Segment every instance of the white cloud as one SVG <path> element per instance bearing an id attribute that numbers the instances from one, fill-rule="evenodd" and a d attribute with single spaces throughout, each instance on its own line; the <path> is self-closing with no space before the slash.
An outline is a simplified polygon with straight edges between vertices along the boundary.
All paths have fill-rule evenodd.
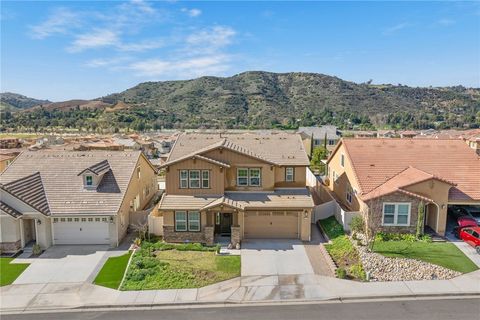
<path id="1" fill-rule="evenodd" d="M 446 26 L 450 26 L 456 23 L 456 21 L 451 19 L 445 18 L 439 20 L 435 23 L 438 25 L 448 27 Z"/>
<path id="2" fill-rule="evenodd" d="M 182 8 L 181 11 L 185 13 L 191 17 L 196 17 L 201 15 L 202 13 L 203 12 L 199 9 L 193 8 L 194 9 Z"/>
<path id="3" fill-rule="evenodd" d="M 65 8 L 57 8 L 45 21 L 39 24 L 30 27 L 32 37 L 38 39 L 43 39 L 52 35 L 57 34 L 62 34 L 67 33 L 68 30 L 73 27 L 78 26 L 80 22 L 79 17 L 77 14 Z"/>
<path id="4" fill-rule="evenodd" d="M 85 66 L 93 68 L 108 67 L 117 67 L 122 63 L 124 63 L 131 60 L 131 57 L 110 57 L 112 58 L 97 59 L 93 59 L 85 63 Z"/>
<path id="5" fill-rule="evenodd" d="M 190 58 L 174 60 L 150 59 L 133 63 L 131 64 L 129 68 L 136 72 L 137 75 L 144 76 L 168 78 L 190 78 L 205 75 L 213 75 L 222 73 L 229 69 L 228 63 L 231 57 L 221 54 L 210 56 L 202 56 Z"/>
<path id="6" fill-rule="evenodd" d="M 151 40 L 146 40 L 134 43 L 120 43 L 116 45 L 116 48 L 120 51 L 140 52 L 149 50 L 156 49 L 163 47 L 167 44 L 166 43 L 163 39 L 149 39 Z"/>
<path id="7" fill-rule="evenodd" d="M 411 24 L 407 22 L 402 22 L 404 23 L 400 23 L 391 27 L 387 28 L 383 31 L 383 35 L 390 35 L 397 32 L 409 27 L 411 27 Z"/>
<path id="8" fill-rule="evenodd" d="M 89 49 L 104 47 L 113 46 L 119 44 L 119 39 L 118 34 L 110 30 L 96 30 L 90 33 L 78 35 L 71 45 L 67 50 L 70 52 L 77 52 Z"/>
<path id="9" fill-rule="evenodd" d="M 185 51 L 192 55 L 199 54 L 214 53 L 223 48 L 231 44 L 236 33 L 235 29 L 225 26 L 216 26 L 204 29 L 193 33 L 186 37 L 186 44 Z"/>

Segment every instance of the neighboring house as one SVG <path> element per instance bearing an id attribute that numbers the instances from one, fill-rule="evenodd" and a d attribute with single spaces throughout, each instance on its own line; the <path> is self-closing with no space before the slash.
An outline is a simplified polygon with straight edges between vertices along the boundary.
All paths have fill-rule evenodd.
<path id="1" fill-rule="evenodd" d="M 10 153 L 6 154 L 0 154 L 0 173 L 4 171 L 11 163 L 16 157 L 19 154 L 17 153 Z"/>
<path id="2" fill-rule="evenodd" d="M 310 194 L 306 187 L 306 171 L 309 161 L 299 135 L 283 133 L 279 134 L 262 135 L 250 133 L 240 134 L 209 134 L 183 133 L 177 140 L 165 165 L 166 189 L 158 208 L 158 214 L 163 216 L 163 236 L 166 241 L 175 242 L 199 242 L 212 244 L 218 236 L 227 237 L 234 246 L 243 239 L 254 238 L 288 238 L 306 240 L 310 240 L 310 227 L 311 211 L 314 205 Z"/>
<path id="3" fill-rule="evenodd" d="M 400 132 L 400 138 L 413 138 L 417 136 L 419 134 L 415 131 L 407 130 L 408 131 L 404 131 Z"/>
<path id="4" fill-rule="evenodd" d="M 43 249 L 58 244 L 107 244 L 117 246 L 126 233 L 129 223 L 130 213 L 143 209 L 158 189 L 156 176 L 156 172 L 145 157 L 139 152 L 92 151 L 88 152 L 66 151 L 24 151 L 15 160 L 0 176 L 0 248 L 2 252 L 16 252 L 32 241 L 40 245 Z"/>
<path id="5" fill-rule="evenodd" d="M 392 138 L 396 137 L 396 132 L 393 130 L 378 130 L 377 133 L 376 137 L 379 138 Z"/>
<path id="6" fill-rule="evenodd" d="M 375 131 L 356 131 L 354 132 L 353 133 L 355 138 L 373 138 L 377 137 L 377 132 Z"/>
<path id="7" fill-rule="evenodd" d="M 7 137 L 3 138 L 0 138 L 0 149 L 4 149 L 21 148 L 22 146 L 20 139 L 16 138 Z"/>
<path id="8" fill-rule="evenodd" d="M 448 205 L 480 205 L 480 159 L 462 140 L 417 139 L 343 139 L 327 161 L 329 174 L 329 187 L 340 203 L 351 211 L 360 211 L 377 230 L 399 232 L 415 232 L 420 202 L 425 205 L 426 213 L 424 223 L 440 235 L 445 235 Z"/>
<path id="9" fill-rule="evenodd" d="M 136 150 L 141 150 L 142 147 L 140 143 L 129 137 L 126 138 L 122 137 L 114 137 L 112 140 L 113 143 L 123 146 L 125 149 Z"/>
<path id="10" fill-rule="evenodd" d="M 340 132 L 338 131 L 336 126 L 330 125 L 326 125 L 319 127 L 300 127 L 298 131 L 302 138 L 303 143 L 306 151 L 309 156 L 311 156 L 313 151 L 312 148 L 323 146 L 325 143 L 325 139 L 327 140 L 326 143 L 327 148 L 330 152 L 334 149 L 336 144 L 340 138 Z"/>

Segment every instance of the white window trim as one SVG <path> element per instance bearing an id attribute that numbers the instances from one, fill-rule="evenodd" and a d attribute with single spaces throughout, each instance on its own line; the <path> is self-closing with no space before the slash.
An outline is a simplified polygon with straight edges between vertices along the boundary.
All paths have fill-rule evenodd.
<path id="1" fill-rule="evenodd" d="M 188 217 L 187 219 L 188 214 L 187 211 L 175 211 L 174 214 L 174 228 L 175 232 L 184 232 L 188 231 Z M 185 223 L 185 229 L 183 230 L 179 230 L 177 227 L 177 221 L 183 222 Z M 185 215 L 185 219 L 179 219 L 177 220 L 177 216 L 179 213 L 183 213 Z"/>
<path id="2" fill-rule="evenodd" d="M 286 167 L 285 170 L 285 178 L 286 182 L 293 182 L 294 180 L 295 172 L 295 168 L 293 167 Z M 290 168 L 291 172 L 291 173 L 288 172 Z"/>
<path id="3" fill-rule="evenodd" d="M 180 170 L 179 175 L 179 188 L 182 189 L 188 189 L 189 185 L 189 181 L 188 183 L 189 177 L 189 171 L 187 170 Z M 182 172 L 186 172 L 186 178 L 182 178 Z M 182 181 L 184 181 L 186 183 L 185 186 L 182 186 Z"/>
<path id="4" fill-rule="evenodd" d="M 85 185 L 88 187 L 93 187 L 94 185 L 94 180 L 92 175 L 86 175 L 85 178 Z M 92 179 L 91 180 L 91 184 L 88 183 L 88 178 Z"/>
<path id="5" fill-rule="evenodd" d="M 340 163 L 341 167 L 343 167 L 344 169 L 345 165 L 345 155 L 343 152 L 340 157 Z"/>
<path id="6" fill-rule="evenodd" d="M 188 221 L 187 225 L 188 231 L 194 232 L 198 232 L 201 231 L 201 219 L 200 212 L 198 211 L 188 211 Z M 190 222 L 194 220 L 192 220 L 190 219 L 190 215 L 193 213 L 199 214 L 198 215 L 198 229 L 195 229 L 191 228 Z"/>
<path id="7" fill-rule="evenodd" d="M 237 186 L 244 187 L 249 186 L 249 169 L 247 168 L 237 168 Z M 241 177 L 244 178 L 246 178 L 246 184 L 240 184 L 240 180 L 239 171 L 242 170 L 246 170 L 247 174 L 245 177 Z"/>
<path id="8" fill-rule="evenodd" d="M 202 170 L 201 173 L 201 188 L 208 189 L 210 188 L 210 171 L 208 170 Z M 205 180 L 204 176 L 204 173 L 207 173 L 207 177 Z M 207 186 L 204 186 L 204 182 L 207 182 Z"/>
<path id="9" fill-rule="evenodd" d="M 260 187 L 262 184 L 261 169 L 259 168 L 249 168 L 248 171 L 248 185 L 251 186 L 256 187 Z M 259 184 L 252 184 L 251 181 L 252 178 L 258 178 L 258 183 Z M 251 171 L 254 171 L 252 170 L 258 171 L 258 177 L 257 176 L 253 176 L 251 175 Z"/>
<path id="10" fill-rule="evenodd" d="M 201 188 L 201 170 L 191 170 L 187 171 L 189 172 L 188 176 L 189 180 L 189 184 L 188 184 L 190 189 L 197 189 Z M 198 179 L 192 179 L 190 175 L 193 172 L 198 172 Z M 198 181 L 198 187 L 192 187 L 192 180 L 195 181 L 199 180 Z"/>
<path id="11" fill-rule="evenodd" d="M 411 212 L 411 203 L 409 202 L 384 202 L 382 206 L 382 226 L 410 226 Z M 408 210 L 407 223 L 405 224 L 400 224 L 396 221 L 398 221 L 398 206 L 401 205 L 408 205 Z M 385 207 L 387 205 L 394 205 L 394 221 L 392 224 L 386 223 L 384 223 Z"/>

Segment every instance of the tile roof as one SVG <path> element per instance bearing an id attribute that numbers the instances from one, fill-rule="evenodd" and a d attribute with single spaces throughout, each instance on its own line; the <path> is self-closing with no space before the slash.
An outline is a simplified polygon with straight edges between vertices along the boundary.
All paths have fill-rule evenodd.
<path id="1" fill-rule="evenodd" d="M 44 192 L 48 201 L 48 207 L 52 215 L 71 214 L 116 214 L 118 211 L 131 178 L 141 155 L 141 151 L 86 151 L 82 152 L 76 151 L 43 150 L 41 151 L 26 151 L 19 155 L 16 159 L 0 176 L 0 183 L 11 190 L 12 186 L 18 181 L 30 175 L 39 177 L 43 183 Z M 99 168 L 103 160 L 107 160 L 111 170 L 106 172 L 96 190 L 86 190 L 83 185 L 82 177 L 77 175 L 81 170 L 92 167 Z M 20 192 L 22 188 L 11 192 Z M 24 187 L 29 185 L 23 182 Z"/>
<path id="2" fill-rule="evenodd" d="M 211 208 L 224 204 L 224 205 L 241 209 L 264 209 L 273 208 L 296 209 L 311 208 L 314 206 L 312 198 L 308 190 L 303 189 L 280 189 L 270 192 L 227 192 L 222 196 L 205 196 L 171 195 L 165 194 L 159 204 L 159 210 L 199 210 Z"/>
<path id="3" fill-rule="evenodd" d="M 411 166 L 437 178 L 446 180 L 456 184 L 450 191 L 450 201 L 463 201 L 480 200 L 480 160 L 477 154 L 461 140 L 447 140 L 435 139 L 431 140 L 417 139 L 349 139 L 343 139 L 337 148 L 343 144 L 354 170 L 355 175 L 362 193 L 367 194 Z M 332 159 L 333 153 L 328 162 Z"/>
<path id="4" fill-rule="evenodd" d="M 336 133 L 338 133 L 337 127 L 332 125 L 323 125 L 325 126 L 317 127 L 300 127 L 298 130 L 299 133 L 303 133 L 309 136 L 313 136 L 314 139 L 323 139 L 325 138 L 325 134 L 327 135 L 327 139 L 340 139 L 340 136 Z"/>
<path id="5" fill-rule="evenodd" d="M 22 216 L 22 213 L 19 212 L 2 201 L 0 201 L 0 211 L 1 211 L 13 217 L 13 218 L 17 218 Z"/>
<path id="6" fill-rule="evenodd" d="M 84 173 L 85 171 L 89 171 L 95 174 L 96 175 L 101 175 L 111 170 L 108 160 L 103 160 L 81 171 L 78 175 L 80 175 Z"/>
<path id="7" fill-rule="evenodd" d="M 384 183 L 380 185 L 366 194 L 360 195 L 360 198 L 365 201 L 378 197 L 390 194 L 399 191 L 405 193 L 407 192 L 403 188 L 422 182 L 432 179 L 439 180 L 450 184 L 455 186 L 455 183 L 449 181 L 435 176 L 426 172 L 413 167 L 409 167 L 395 175 Z"/>
<path id="8" fill-rule="evenodd" d="M 32 174 L 7 183 L 1 184 L 0 188 L 24 202 L 40 212 L 46 215 L 50 215 L 50 210 L 42 179 L 42 178 L 39 172 L 36 172 Z"/>
<path id="9" fill-rule="evenodd" d="M 266 162 L 278 165 L 308 165 L 309 161 L 299 134 L 283 133 L 260 134 L 252 133 L 224 133 L 220 134 L 210 133 L 184 133 L 178 137 L 173 147 L 168 159 L 167 163 L 182 158 L 189 157 L 196 154 L 202 154 L 220 147 L 229 149 L 236 152 L 248 155 Z"/>

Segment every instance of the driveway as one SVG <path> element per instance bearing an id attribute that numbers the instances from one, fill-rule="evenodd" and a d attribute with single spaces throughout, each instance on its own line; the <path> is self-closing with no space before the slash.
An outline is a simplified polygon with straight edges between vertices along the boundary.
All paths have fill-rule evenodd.
<path id="1" fill-rule="evenodd" d="M 241 276 L 272 275 L 315 274 L 302 242 L 298 240 L 290 240 L 252 239 L 242 241 L 241 258 Z"/>
<path id="2" fill-rule="evenodd" d="M 91 276 L 94 277 L 103 264 L 106 258 L 106 254 L 109 247 L 108 245 L 82 245 L 74 246 L 61 245 L 48 248 L 40 257 L 32 259 L 15 259 L 14 263 L 28 262 L 30 265 L 14 282 L 14 284 L 57 283 L 62 283 L 83 282 L 92 281 Z"/>

